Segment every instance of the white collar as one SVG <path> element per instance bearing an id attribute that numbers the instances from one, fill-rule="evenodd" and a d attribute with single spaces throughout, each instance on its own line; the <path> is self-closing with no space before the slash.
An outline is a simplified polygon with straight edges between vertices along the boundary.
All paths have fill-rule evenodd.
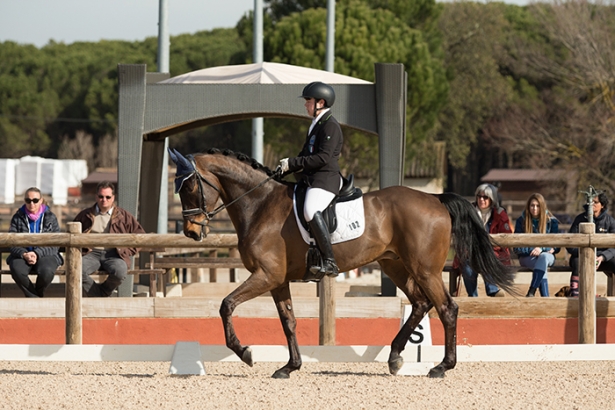
<path id="1" fill-rule="evenodd" d="M 97 214 L 103 214 L 100 209 L 98 205 L 99 204 L 96 204 L 96 208 Z M 106 214 L 111 215 L 112 215 L 112 214 L 114 207 L 111 207 L 106 213 Z"/>
<path id="2" fill-rule="evenodd" d="M 330 108 L 326 108 L 321 110 L 320 114 L 313 119 L 311 124 L 309 128 L 308 134 L 311 134 L 312 131 L 317 122 L 321 119 L 324 114 L 330 110 Z"/>

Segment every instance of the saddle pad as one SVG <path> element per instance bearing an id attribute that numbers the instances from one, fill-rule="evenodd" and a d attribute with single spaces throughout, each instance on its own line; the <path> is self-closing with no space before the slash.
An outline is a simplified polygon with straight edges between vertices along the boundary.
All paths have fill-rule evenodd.
<path id="1" fill-rule="evenodd" d="M 363 201 L 363 196 L 353 200 L 339 203 L 336 204 L 337 228 L 330 236 L 332 245 L 358 238 L 364 233 L 365 225 L 365 221 Z M 297 224 L 303 239 L 308 244 L 315 244 L 314 240 L 303 226 L 300 221 L 297 210 L 297 204 L 296 197 L 293 195 L 293 207 Z"/>

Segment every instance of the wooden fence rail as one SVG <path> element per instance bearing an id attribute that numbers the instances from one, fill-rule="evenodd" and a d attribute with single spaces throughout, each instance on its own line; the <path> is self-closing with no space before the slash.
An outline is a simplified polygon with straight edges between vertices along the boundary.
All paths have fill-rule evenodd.
<path id="1" fill-rule="evenodd" d="M 204 249 L 237 247 L 237 237 L 233 234 L 210 234 L 200 243 L 179 234 L 100 234 L 94 235 L 82 234 L 80 223 L 67 223 L 69 233 L 41 234 L 9 233 L 0 233 L 0 246 L 61 246 L 67 249 L 66 290 L 66 344 L 80 344 L 82 339 L 81 328 L 81 248 L 97 246 L 112 247 L 182 248 Z M 500 234 L 492 235 L 493 240 L 503 247 L 534 246 L 581 247 L 579 273 L 580 279 L 579 316 L 579 343 L 596 343 L 595 331 L 596 313 L 595 304 L 595 247 L 615 247 L 615 234 L 594 234 L 594 224 L 581 224 L 580 234 Z M 334 301 L 321 300 L 321 310 L 335 305 Z M 334 293 L 323 293 L 319 297 L 334 297 Z"/>

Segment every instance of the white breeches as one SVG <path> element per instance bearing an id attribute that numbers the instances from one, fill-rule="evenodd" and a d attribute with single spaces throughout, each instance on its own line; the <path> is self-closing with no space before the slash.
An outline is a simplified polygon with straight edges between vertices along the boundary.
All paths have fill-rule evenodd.
<path id="1" fill-rule="evenodd" d="M 307 222 L 310 222 L 313 218 L 314 214 L 318 211 L 323 211 L 331 202 L 335 198 L 335 194 L 320 188 L 311 188 L 311 187 L 307 189 L 304 206 L 304 216 Z"/>

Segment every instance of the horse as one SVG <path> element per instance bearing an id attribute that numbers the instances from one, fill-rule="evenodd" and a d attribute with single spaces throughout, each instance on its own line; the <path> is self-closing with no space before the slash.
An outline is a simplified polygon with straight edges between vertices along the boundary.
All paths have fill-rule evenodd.
<path id="1" fill-rule="evenodd" d="M 434 307 L 444 328 L 445 338 L 444 360 L 429 371 L 428 377 L 440 378 L 457 364 L 456 335 L 458 307 L 442 281 L 442 273 L 451 243 L 461 263 L 468 263 L 488 281 L 513 294 L 514 272 L 497 259 L 493 251 L 493 244 L 477 213 L 469 201 L 454 193 L 428 194 L 403 186 L 393 186 L 364 194 L 365 231 L 359 238 L 333 245 L 334 254 L 341 273 L 377 261 L 382 270 L 407 297 L 412 305 L 412 313 L 392 341 L 388 362 L 389 372 L 395 376 L 403 364 L 402 352 L 412 333 L 427 312 Z M 237 306 L 269 291 L 276 306 L 289 349 L 289 362 L 274 372 L 272 378 L 289 378 L 291 373 L 301 368 L 302 363 L 295 331 L 296 324 L 289 285 L 290 281 L 301 281 L 305 271 L 308 246 L 302 238 L 293 212 L 293 185 L 281 179 L 278 174 L 245 155 L 211 148 L 207 153 L 184 156 L 175 150 L 169 149 L 170 156 L 177 166 L 175 188 L 181 199 L 185 236 L 199 241 L 207 236 L 209 220 L 222 209 L 226 209 L 237 233 L 239 254 L 250 276 L 222 301 L 219 312 L 222 319 L 226 344 L 244 363 L 253 366 L 252 350 L 241 344 L 234 330 L 232 315 Z M 215 208 L 219 200 L 222 204 Z"/>

